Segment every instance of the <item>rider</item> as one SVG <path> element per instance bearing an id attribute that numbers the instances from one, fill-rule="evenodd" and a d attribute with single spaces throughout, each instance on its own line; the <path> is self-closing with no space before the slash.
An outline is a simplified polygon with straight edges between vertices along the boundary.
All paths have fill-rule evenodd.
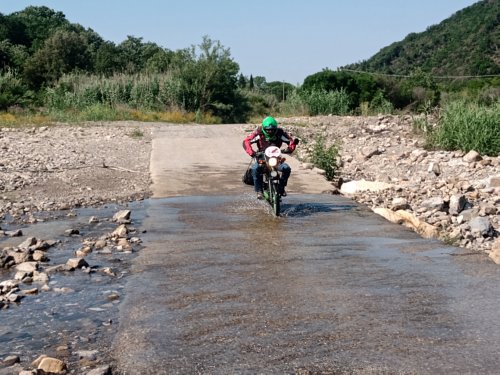
<path id="1" fill-rule="evenodd" d="M 256 151 L 252 148 L 252 144 L 256 144 L 258 151 L 264 151 L 267 147 L 272 146 L 281 147 L 282 143 L 288 144 L 288 148 L 284 151 L 287 153 L 292 153 L 295 149 L 296 143 L 292 137 L 281 128 L 279 127 L 277 122 L 274 118 L 269 116 L 262 121 L 262 125 L 244 139 L 243 144 L 246 153 L 252 157 L 256 156 Z M 258 199 L 262 199 L 263 171 L 263 166 L 258 163 L 254 163 L 252 166 L 252 174 L 254 182 L 254 188 Z M 291 172 L 291 169 L 289 165 L 285 163 L 281 163 L 278 168 L 281 173 L 280 183 L 282 196 L 286 196 L 285 187 Z"/>

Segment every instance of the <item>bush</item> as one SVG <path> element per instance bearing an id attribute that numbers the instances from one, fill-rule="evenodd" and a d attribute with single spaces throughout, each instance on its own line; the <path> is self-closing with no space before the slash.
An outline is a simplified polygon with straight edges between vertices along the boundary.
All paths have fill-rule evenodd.
<path id="1" fill-rule="evenodd" d="M 12 71 L 8 71 L 0 74 L 0 110 L 5 110 L 12 106 L 20 105 L 24 104 L 26 100 L 29 95 L 25 86 L 17 76 Z"/>
<path id="2" fill-rule="evenodd" d="M 328 147 L 326 145 L 324 136 L 318 136 L 315 140 L 312 152 L 311 161 L 315 166 L 321 169 L 325 170 L 327 180 L 332 181 L 338 168 L 337 162 L 337 158 L 339 154 L 339 150 L 337 146 L 333 144 Z"/>
<path id="3" fill-rule="evenodd" d="M 449 104 L 443 109 L 443 113 L 439 120 L 437 128 L 431 136 L 431 144 L 446 150 L 462 150 L 467 152 L 473 150 L 485 155 L 494 156 L 500 155 L 500 102 L 497 101 L 495 105 L 489 106 L 480 105 L 463 101 L 457 101 Z"/>

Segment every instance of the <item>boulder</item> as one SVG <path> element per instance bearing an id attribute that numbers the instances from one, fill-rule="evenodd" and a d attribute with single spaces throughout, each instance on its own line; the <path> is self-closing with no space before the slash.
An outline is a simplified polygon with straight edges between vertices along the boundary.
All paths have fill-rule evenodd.
<path id="1" fill-rule="evenodd" d="M 388 189 L 393 187 L 393 185 L 384 182 L 374 181 L 367 181 L 363 179 L 363 180 L 344 182 L 341 187 L 340 192 L 343 194 L 355 194 L 361 192 L 368 191 L 377 192 Z"/>

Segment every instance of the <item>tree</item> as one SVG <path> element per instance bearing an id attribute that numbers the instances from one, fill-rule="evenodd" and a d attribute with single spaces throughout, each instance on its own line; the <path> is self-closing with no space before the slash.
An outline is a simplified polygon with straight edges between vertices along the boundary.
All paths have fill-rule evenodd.
<path id="1" fill-rule="evenodd" d="M 62 12 L 56 12 L 45 6 L 38 7 L 34 6 L 29 6 L 22 11 L 14 13 L 10 16 L 13 22 L 19 22 L 24 25 L 26 38 L 26 44 L 30 49 L 33 52 L 42 47 L 44 42 L 55 30 L 64 25 L 69 25 L 69 23 Z"/>
<path id="2" fill-rule="evenodd" d="M 215 41 L 204 35 L 201 45 L 193 46 L 176 58 L 183 62 L 175 67 L 174 72 L 180 79 L 182 89 L 181 93 L 182 97 L 180 101 L 184 103 L 185 109 L 193 111 L 210 112 L 227 122 L 234 121 L 242 121 L 246 115 L 247 109 L 245 100 L 238 91 L 237 82 L 237 74 L 240 66 L 231 58 L 229 49 L 223 47 L 219 41 Z"/>
<path id="3" fill-rule="evenodd" d="M 116 72 L 120 72 L 123 68 L 123 62 L 120 56 L 120 52 L 114 43 L 107 41 L 100 45 L 95 54 L 94 61 L 94 71 L 99 74 L 102 74 L 107 76 L 111 75 Z"/>
<path id="4" fill-rule="evenodd" d="M 27 61 L 25 71 L 25 76 L 31 87 L 39 88 L 45 84 L 54 82 L 64 74 L 78 69 L 85 70 L 91 66 L 91 60 L 88 48 L 88 43 L 85 37 L 75 32 L 71 32 L 63 30 L 58 30 L 52 36 L 47 39 L 42 47 Z"/>

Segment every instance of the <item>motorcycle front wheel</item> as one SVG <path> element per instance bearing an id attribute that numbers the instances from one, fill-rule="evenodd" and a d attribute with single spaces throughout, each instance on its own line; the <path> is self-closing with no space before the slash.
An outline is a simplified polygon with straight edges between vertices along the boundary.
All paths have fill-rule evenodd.
<path id="1" fill-rule="evenodd" d="M 269 181 L 269 198 L 270 198 L 269 202 L 271 205 L 273 212 L 275 216 L 280 216 L 280 198 L 277 184 L 273 183 L 273 181 Z"/>

